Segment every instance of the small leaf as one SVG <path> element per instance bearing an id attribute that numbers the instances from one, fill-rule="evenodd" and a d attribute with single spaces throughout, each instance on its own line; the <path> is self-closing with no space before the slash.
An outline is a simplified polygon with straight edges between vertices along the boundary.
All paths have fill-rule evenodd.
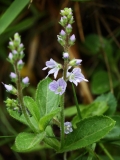
<path id="1" fill-rule="evenodd" d="M 60 112 L 60 108 L 57 108 L 57 109 L 46 115 L 41 118 L 39 122 L 39 127 L 41 131 L 44 131 L 47 126 L 52 118 L 57 114 Z"/>
<path id="2" fill-rule="evenodd" d="M 85 147 L 98 141 L 102 138 L 112 129 L 115 124 L 115 121 L 108 117 L 102 116 L 94 116 L 96 117 L 92 117 L 85 119 L 81 120 L 77 125 L 77 129 L 74 130 L 71 134 L 67 135 L 67 136 L 64 143 L 63 148 L 61 148 L 60 152 L 65 152 L 78 149 L 84 147 Z"/>
<path id="3" fill-rule="evenodd" d="M 24 104 L 28 109 L 32 115 L 36 120 L 37 121 L 39 121 L 40 117 L 40 111 L 37 104 L 36 103 L 31 97 L 26 96 L 23 98 Z"/>
<path id="4" fill-rule="evenodd" d="M 115 112 L 116 111 L 117 103 L 116 99 L 112 93 L 107 93 L 109 94 L 105 94 L 101 95 L 95 99 L 95 102 L 102 102 L 100 101 L 104 102 L 102 101 L 106 102 L 109 108 L 108 109 L 105 113 L 107 115 L 113 115 Z"/>
<path id="5" fill-rule="evenodd" d="M 58 108 L 59 102 L 59 95 L 58 95 L 53 92 L 49 90 L 49 84 L 51 81 L 51 79 L 49 78 L 45 78 L 47 79 L 42 80 L 38 85 L 35 98 L 36 100 L 36 102 L 40 109 L 40 116 L 43 117 L 43 116 L 48 114 L 52 112 L 54 110 Z"/>
<path id="6" fill-rule="evenodd" d="M 15 143 L 16 149 L 20 151 L 21 152 L 27 151 L 31 149 L 35 146 L 42 141 L 45 136 L 45 132 L 42 132 L 38 134 L 30 133 L 23 132 L 23 133 L 18 134 L 18 135 L 15 140 Z"/>

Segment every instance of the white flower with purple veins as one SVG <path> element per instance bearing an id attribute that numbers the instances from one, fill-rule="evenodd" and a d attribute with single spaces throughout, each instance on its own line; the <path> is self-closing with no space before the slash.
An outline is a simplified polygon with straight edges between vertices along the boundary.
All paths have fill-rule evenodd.
<path id="1" fill-rule="evenodd" d="M 58 63 L 51 58 L 50 61 L 47 61 L 46 64 L 47 67 L 45 67 L 41 70 L 45 70 L 49 68 L 51 69 L 48 73 L 47 78 L 50 74 L 54 74 L 54 78 L 56 79 L 58 72 L 62 67 L 62 65 Z"/>
<path id="2" fill-rule="evenodd" d="M 69 72 L 67 72 L 67 76 L 69 81 L 72 82 L 77 86 L 79 82 L 84 81 L 88 82 L 87 78 L 86 80 L 83 74 L 81 73 L 81 69 L 79 68 L 74 68 L 71 73 Z"/>
<path id="3" fill-rule="evenodd" d="M 69 133 L 73 132 L 72 126 L 71 122 L 65 122 L 64 125 L 64 132 L 65 134 L 69 134 Z"/>
<path id="4" fill-rule="evenodd" d="M 49 89 L 54 92 L 56 93 L 54 94 L 58 94 L 61 95 L 65 92 L 67 84 L 64 80 L 64 79 L 61 78 L 56 81 L 55 80 L 49 84 Z"/>
<path id="5" fill-rule="evenodd" d="M 22 81 L 24 84 L 28 84 L 29 83 L 29 79 L 30 78 L 26 77 L 22 79 Z"/>

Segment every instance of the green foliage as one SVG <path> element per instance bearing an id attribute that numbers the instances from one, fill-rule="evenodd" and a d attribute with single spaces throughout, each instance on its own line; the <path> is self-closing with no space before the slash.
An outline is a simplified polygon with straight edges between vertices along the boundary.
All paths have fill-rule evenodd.
<path id="1" fill-rule="evenodd" d="M 91 83 L 91 87 L 93 94 L 100 94 L 104 93 L 108 91 L 110 91 L 110 84 L 108 74 L 108 72 L 104 71 L 99 71 L 97 72 L 93 75 Z M 113 87 L 115 87 L 119 84 L 118 80 L 116 80 L 113 76 L 112 82 L 113 80 Z"/>
<path id="2" fill-rule="evenodd" d="M 56 150 L 56 151 L 60 149 L 60 143 L 56 138 L 51 127 L 52 126 L 47 126 L 46 131 L 45 129 L 46 133 L 46 136 L 45 136 L 43 141 L 50 146 L 55 150 Z"/>
<path id="3" fill-rule="evenodd" d="M 57 115 L 60 111 L 60 108 L 58 108 L 52 111 L 48 114 L 42 117 L 39 122 L 39 127 L 41 131 L 45 130 L 45 129 L 49 123 L 51 119 L 55 116 L 56 116 L 56 113 Z"/>
<path id="4" fill-rule="evenodd" d="M 111 142 L 109 143 L 120 145 L 120 116 L 119 115 L 116 115 L 112 116 L 112 119 L 116 121 L 116 123 L 113 129 L 105 136 L 103 140 L 107 142 Z"/>
<path id="5" fill-rule="evenodd" d="M 58 108 L 59 102 L 59 95 L 54 94 L 54 92 L 50 91 L 48 86 L 51 81 L 51 79 L 49 78 L 45 78 L 47 79 L 42 80 L 38 85 L 35 97 L 36 102 L 39 107 L 40 111 L 40 116 L 42 117 L 50 113 L 56 109 Z"/>
<path id="6" fill-rule="evenodd" d="M 76 129 L 70 134 L 65 138 L 65 140 L 63 148 L 61 148 L 60 152 L 65 152 L 78 149 L 84 147 L 85 147 L 93 143 L 98 141 L 102 138 L 114 127 L 115 123 L 115 121 L 108 117 L 102 116 L 94 116 L 96 117 L 92 117 L 85 119 L 84 119 L 77 124 L 77 129 Z"/>
<path id="7" fill-rule="evenodd" d="M 20 0 L 15 0 L 7 10 L 2 16 L 0 19 L 0 24 L 2 24 L 0 27 L 0 34 L 2 34 L 5 30 L 13 21 L 17 16 L 29 2 L 29 0 L 24 0 L 18 1 Z"/>
<path id="8" fill-rule="evenodd" d="M 38 134 L 30 133 L 23 132 L 19 134 L 18 135 L 15 140 L 15 147 L 14 146 L 13 149 L 15 148 L 16 151 L 17 150 L 19 152 L 24 152 L 28 151 L 34 147 L 39 143 L 41 142 L 39 141 L 42 141 L 45 136 L 45 132 L 42 132 Z"/>
<path id="9" fill-rule="evenodd" d="M 32 115 L 36 120 L 38 122 L 40 118 L 40 111 L 38 105 L 36 103 L 31 97 L 26 96 L 23 98 L 24 104 L 30 112 Z"/>
<path id="10" fill-rule="evenodd" d="M 99 96 L 99 97 L 96 98 L 95 102 L 99 102 L 103 101 L 107 103 L 105 104 L 107 104 L 109 108 L 108 109 L 105 113 L 107 115 L 112 115 L 116 112 L 117 102 L 115 96 L 111 93 L 107 93 L 109 94 L 104 94 Z"/>
<path id="11" fill-rule="evenodd" d="M 112 46 L 108 40 L 95 34 L 91 34 L 87 36 L 86 36 L 84 44 L 85 48 L 89 50 L 89 53 L 94 54 L 92 55 L 99 53 L 101 50 L 102 48 L 106 53 L 107 55 L 111 56 L 113 52 Z"/>

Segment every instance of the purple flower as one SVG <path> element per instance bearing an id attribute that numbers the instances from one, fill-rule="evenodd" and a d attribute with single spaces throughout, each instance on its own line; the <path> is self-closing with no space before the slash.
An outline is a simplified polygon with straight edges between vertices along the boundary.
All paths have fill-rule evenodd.
<path id="1" fill-rule="evenodd" d="M 17 51 L 15 50 L 12 51 L 13 54 L 17 54 Z"/>
<path id="2" fill-rule="evenodd" d="M 6 90 L 10 92 L 10 91 L 14 90 L 13 89 L 12 85 L 9 85 L 2 83 L 6 89 Z"/>
<path id="3" fill-rule="evenodd" d="M 51 61 L 47 61 L 46 64 L 47 67 L 45 67 L 41 70 L 47 70 L 45 69 L 51 68 L 51 69 L 48 73 L 47 78 L 50 74 L 54 74 L 54 78 L 56 79 L 58 72 L 62 67 L 61 64 L 60 64 L 56 62 L 52 59 L 49 60 Z"/>
<path id="4" fill-rule="evenodd" d="M 75 35 L 73 34 L 70 38 L 70 39 L 73 43 L 75 40 Z"/>
<path id="5" fill-rule="evenodd" d="M 22 48 L 24 45 L 21 43 L 19 47 Z"/>
<path id="6" fill-rule="evenodd" d="M 69 55 L 66 51 L 64 54 L 63 52 L 63 57 L 64 59 L 68 59 L 69 57 Z"/>
<path id="7" fill-rule="evenodd" d="M 29 83 L 29 79 L 30 78 L 26 77 L 22 79 L 22 81 L 24 84 L 28 84 Z"/>
<path id="8" fill-rule="evenodd" d="M 73 131 L 71 122 L 65 122 L 64 125 L 64 133 L 67 134 L 71 133 Z"/>
<path id="9" fill-rule="evenodd" d="M 12 71 L 10 74 L 10 77 L 14 79 L 15 78 L 18 76 L 14 73 Z"/>
<path id="10" fill-rule="evenodd" d="M 10 52 L 8 57 L 11 61 L 13 57 L 13 54 Z"/>
<path id="11" fill-rule="evenodd" d="M 61 30 L 60 34 L 61 36 L 65 36 L 66 34 L 64 30 Z"/>
<path id="12" fill-rule="evenodd" d="M 64 79 L 61 78 L 56 81 L 55 80 L 49 84 L 49 88 L 50 90 L 55 92 L 55 94 L 57 94 L 61 95 L 65 92 L 67 84 L 64 80 Z"/>
<path id="13" fill-rule="evenodd" d="M 71 24 L 68 24 L 66 28 L 71 29 L 72 29 L 72 28 Z"/>
<path id="14" fill-rule="evenodd" d="M 23 65 L 23 61 L 21 60 L 19 60 L 17 64 L 19 65 Z"/>
<path id="15" fill-rule="evenodd" d="M 69 72 L 67 72 L 67 76 L 70 82 L 72 82 L 77 86 L 79 82 L 84 81 L 88 82 L 87 78 L 86 80 L 83 74 L 81 73 L 81 69 L 79 68 L 74 68 L 71 73 Z"/>
<path id="16" fill-rule="evenodd" d="M 13 42 L 11 40 L 9 43 L 10 46 L 13 46 Z"/>

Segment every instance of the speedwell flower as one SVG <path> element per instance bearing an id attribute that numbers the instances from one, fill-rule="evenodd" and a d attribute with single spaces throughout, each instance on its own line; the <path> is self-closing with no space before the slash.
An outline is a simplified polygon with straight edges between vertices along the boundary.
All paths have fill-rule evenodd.
<path id="1" fill-rule="evenodd" d="M 73 131 L 71 122 L 65 122 L 64 125 L 64 133 L 67 134 L 71 133 Z"/>
<path id="2" fill-rule="evenodd" d="M 89 80 L 85 79 L 85 78 L 83 74 L 81 73 L 81 69 L 79 68 L 74 68 L 71 73 L 69 72 L 67 72 L 67 76 L 69 81 L 72 82 L 77 86 L 79 82 L 84 81 L 88 82 L 87 81 Z"/>
<path id="3" fill-rule="evenodd" d="M 50 74 L 54 74 L 54 78 L 56 79 L 58 72 L 62 67 L 62 65 L 58 63 L 51 58 L 50 61 L 47 61 L 46 64 L 47 67 L 45 67 L 41 70 L 45 70 L 49 68 L 51 69 L 48 73 L 47 78 Z"/>
<path id="4" fill-rule="evenodd" d="M 56 81 L 55 80 L 49 84 L 49 88 L 50 90 L 55 92 L 55 94 L 57 94 L 61 95 L 65 92 L 67 84 L 64 80 L 64 79 L 61 78 Z"/>

